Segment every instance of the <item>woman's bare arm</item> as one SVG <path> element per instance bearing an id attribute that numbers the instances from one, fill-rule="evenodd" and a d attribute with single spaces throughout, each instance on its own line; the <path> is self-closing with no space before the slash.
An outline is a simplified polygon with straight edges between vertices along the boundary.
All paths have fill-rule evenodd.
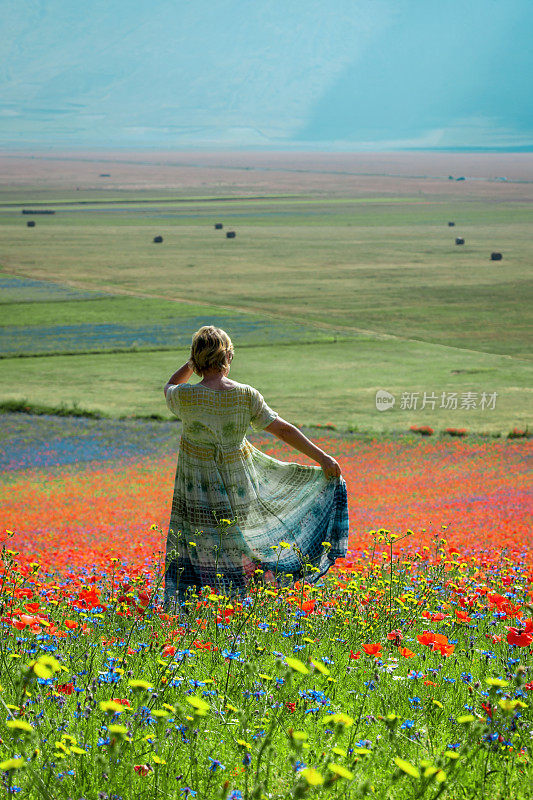
<path id="1" fill-rule="evenodd" d="M 278 438 L 314 460 L 322 467 L 326 477 L 341 477 L 341 472 L 340 467 L 335 459 L 328 455 L 314 444 L 302 433 L 293 425 L 282 418 L 278 417 L 264 429 Z"/>
<path id="2" fill-rule="evenodd" d="M 167 383 L 164 388 L 165 397 L 170 386 L 178 384 L 185 383 L 189 380 L 193 373 L 193 371 L 188 362 L 187 362 L 174 373 L 169 379 Z"/>

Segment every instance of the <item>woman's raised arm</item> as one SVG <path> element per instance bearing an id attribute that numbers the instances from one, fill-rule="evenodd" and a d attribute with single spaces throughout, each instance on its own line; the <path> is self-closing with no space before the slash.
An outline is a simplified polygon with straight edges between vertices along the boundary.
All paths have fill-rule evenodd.
<path id="1" fill-rule="evenodd" d="M 314 444 L 300 431 L 293 425 L 282 418 L 278 417 L 264 429 L 283 441 L 317 462 L 322 468 L 327 478 L 341 476 L 341 470 L 339 465 L 335 459 L 328 455 Z"/>
<path id="2" fill-rule="evenodd" d="M 164 388 L 164 394 L 166 398 L 166 396 L 168 389 L 171 385 L 175 385 L 185 383 L 189 380 L 193 373 L 193 371 L 190 365 L 190 362 L 188 361 L 174 373 L 169 379 Z"/>

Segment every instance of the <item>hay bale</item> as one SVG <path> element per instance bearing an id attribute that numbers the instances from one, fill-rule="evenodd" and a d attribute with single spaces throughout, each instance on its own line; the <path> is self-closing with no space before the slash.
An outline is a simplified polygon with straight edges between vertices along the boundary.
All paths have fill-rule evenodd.
<path id="1" fill-rule="evenodd" d="M 26 223 L 28 228 L 29 227 L 31 228 L 35 227 L 36 224 L 35 221 L 31 220 Z"/>
<path id="2" fill-rule="evenodd" d="M 153 242 L 156 243 L 162 243 L 163 241 L 163 237 L 161 236 L 156 236 L 153 238 Z"/>
<path id="3" fill-rule="evenodd" d="M 226 238 L 231 239 L 235 238 L 236 236 L 236 232 L 234 231 L 230 231 L 226 232 Z"/>
<path id="4" fill-rule="evenodd" d="M 494 261 L 498 261 L 502 260 L 502 254 L 498 252 L 492 252 L 491 255 L 491 260 Z"/>
<path id="5" fill-rule="evenodd" d="M 455 239 L 455 244 L 458 245 L 464 245 L 465 243 L 465 242 L 464 238 L 461 238 L 459 237 Z"/>
<path id="6" fill-rule="evenodd" d="M 449 227 L 451 227 L 455 226 L 455 222 L 453 221 L 449 221 L 448 224 Z"/>
<path id="7" fill-rule="evenodd" d="M 215 223 L 214 228 L 215 226 L 215 230 L 219 230 L 223 229 L 223 224 L 221 223 Z"/>
<path id="8" fill-rule="evenodd" d="M 55 210 L 45 209 L 22 209 L 22 215 L 52 215 L 56 213 Z"/>

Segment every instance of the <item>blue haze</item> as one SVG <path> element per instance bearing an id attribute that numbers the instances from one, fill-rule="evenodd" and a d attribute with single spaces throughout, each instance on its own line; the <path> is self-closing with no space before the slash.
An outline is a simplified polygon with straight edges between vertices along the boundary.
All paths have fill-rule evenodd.
<path id="1" fill-rule="evenodd" d="M 532 144 L 533 108 L 531 101 L 533 4 L 528 0 L 249 0 L 19 0 L 0 0 L 4 44 L 0 52 L 0 143 L 6 146 L 122 146 L 296 148 L 344 149 L 351 147 L 374 149 L 413 147 L 527 148 Z"/>

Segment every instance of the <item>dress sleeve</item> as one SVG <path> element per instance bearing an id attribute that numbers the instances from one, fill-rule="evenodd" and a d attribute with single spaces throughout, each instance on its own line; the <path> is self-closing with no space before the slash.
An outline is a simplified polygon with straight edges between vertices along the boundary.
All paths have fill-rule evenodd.
<path id="1" fill-rule="evenodd" d="M 174 415 L 180 418 L 179 391 L 180 385 L 176 384 L 169 387 L 166 394 L 166 402 L 169 409 Z"/>
<path id="2" fill-rule="evenodd" d="M 279 415 L 268 406 L 260 392 L 254 388 L 252 392 L 251 413 L 251 418 L 250 423 L 252 428 L 257 431 L 262 430 L 275 420 Z"/>

